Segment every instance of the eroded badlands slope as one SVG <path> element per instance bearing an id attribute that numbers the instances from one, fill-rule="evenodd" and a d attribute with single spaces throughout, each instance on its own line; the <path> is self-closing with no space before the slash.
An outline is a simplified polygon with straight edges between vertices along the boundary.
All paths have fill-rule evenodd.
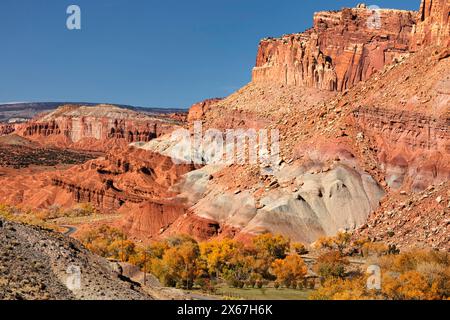
<path id="1" fill-rule="evenodd" d="M 164 232 L 168 234 L 184 231 L 204 238 L 229 235 L 241 237 L 266 231 L 283 233 L 297 240 L 310 242 L 325 234 L 331 235 L 342 229 L 353 229 L 363 225 L 371 212 L 380 213 L 379 205 L 397 193 L 413 194 L 449 180 L 449 101 L 450 73 L 448 43 L 449 6 L 447 1 L 423 1 L 419 13 L 385 9 L 380 12 L 382 22 L 380 29 L 367 29 L 366 19 L 372 12 L 363 7 L 332 13 L 316 13 L 314 28 L 303 34 L 263 40 L 260 45 L 252 82 L 225 99 L 202 107 L 203 129 L 279 129 L 281 134 L 281 160 L 273 175 L 261 174 L 260 168 L 248 165 L 206 166 L 185 176 L 185 181 L 179 184 L 181 195 L 188 200 L 189 210 Z M 435 206 L 413 206 L 419 218 L 421 211 L 433 233 L 435 247 L 447 248 L 449 230 L 446 223 L 448 192 L 444 193 L 437 212 Z M 430 242 L 423 237 L 419 228 L 410 227 L 395 238 L 396 244 L 429 246 Z M 169 155 L 174 153 L 165 138 L 147 143 L 144 148 Z M 192 118 L 198 119 L 198 107 L 194 107 Z M 386 237 L 386 233 L 374 231 L 376 235 Z M 369 224 L 368 228 L 375 228 L 377 224 Z"/>
<path id="2" fill-rule="evenodd" d="M 380 10 L 380 26 L 368 26 L 367 19 L 374 13 L 364 6 L 335 12 L 322 12 L 315 15 L 313 28 L 303 33 L 261 40 L 252 82 L 226 98 L 208 100 L 192 106 L 186 126 L 192 133 L 198 120 L 204 129 L 214 129 L 225 133 L 227 129 L 279 130 L 280 138 L 279 160 L 270 168 L 252 164 L 209 164 L 204 155 L 202 163 L 174 164 L 173 158 L 189 159 L 192 154 L 190 148 L 179 148 L 180 141 L 171 137 L 171 132 L 182 127 L 184 123 L 148 118 L 111 107 L 85 110 L 68 108 L 57 111 L 18 128 L 19 134 L 35 141 L 65 146 L 71 148 L 107 151 L 105 156 L 71 168 L 50 173 L 5 175 L 0 182 L 18 186 L 13 192 L 0 191 L 0 199 L 12 204 L 45 208 L 55 203 L 69 207 L 79 202 L 91 202 L 102 211 L 122 213 L 122 220 L 115 223 L 134 237 L 145 241 L 178 233 L 187 233 L 201 239 L 227 236 L 245 238 L 263 232 L 281 233 L 299 241 L 312 242 L 322 235 L 333 235 L 339 230 L 354 230 L 363 227 L 362 235 L 392 241 L 401 246 L 430 246 L 430 236 L 435 248 L 448 248 L 448 221 L 449 139 L 450 60 L 449 55 L 449 5 L 447 0 L 430 1 L 424 0 L 419 11 Z M 414 206 L 406 206 L 388 228 L 387 213 L 401 195 L 413 200 Z M 438 186 L 440 201 L 431 202 L 419 196 L 431 186 Z"/>

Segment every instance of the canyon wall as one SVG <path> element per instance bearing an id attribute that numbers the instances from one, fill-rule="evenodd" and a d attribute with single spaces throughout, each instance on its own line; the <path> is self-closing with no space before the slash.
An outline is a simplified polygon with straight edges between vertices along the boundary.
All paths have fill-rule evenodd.
<path id="1" fill-rule="evenodd" d="M 203 101 L 194 104 L 190 107 L 187 119 L 188 122 L 200 121 L 202 120 L 204 116 L 206 111 L 213 106 L 213 105 L 222 100 L 221 98 L 213 98 L 211 99 L 207 99 Z"/>
<path id="2" fill-rule="evenodd" d="M 400 112 L 390 109 L 360 107 L 353 112 L 354 116 L 364 130 L 365 134 L 373 136 L 376 140 L 379 151 L 378 160 L 384 170 L 387 185 L 394 190 L 401 188 L 408 188 L 415 192 L 419 192 L 434 184 L 438 184 L 450 179 L 450 167 L 448 163 L 448 141 L 450 134 L 448 118 L 439 118 L 417 112 Z"/>
<path id="3" fill-rule="evenodd" d="M 10 124 L 0 124 L 0 136 L 7 135 L 13 132 L 14 132 L 15 128 L 14 125 Z"/>
<path id="4" fill-rule="evenodd" d="M 348 8 L 335 12 L 319 12 L 314 15 L 314 23 L 312 28 L 303 33 L 285 35 L 280 38 L 266 38 L 260 42 L 255 66 L 252 77 L 252 83 L 273 83 L 311 87 L 333 91 L 342 91 L 353 86 L 358 82 L 368 79 L 376 72 L 382 70 L 384 66 L 421 46 L 430 44 L 447 45 L 449 37 L 449 0 L 423 0 L 419 12 L 385 9 L 373 9 L 360 4 L 357 8 Z"/>
<path id="5" fill-rule="evenodd" d="M 110 146 L 107 141 L 112 140 L 123 145 L 134 142 L 147 142 L 159 136 L 169 132 L 181 122 L 172 119 L 168 116 L 153 117 L 129 110 L 111 106 L 104 105 L 99 107 L 71 106 L 64 106 L 59 108 L 55 111 L 24 124 L 17 126 L 16 131 L 19 135 L 33 140 L 37 140 L 45 144 L 54 144 L 61 147 L 65 147 L 98 151 L 104 151 Z"/>
<path id="6" fill-rule="evenodd" d="M 449 38 L 450 39 L 450 0 L 422 0 L 421 5 L 417 19 L 417 24 L 414 28 L 413 33 L 413 38 L 411 42 L 411 48 L 414 50 L 422 46 L 433 44 L 444 46 L 450 46 Z"/>

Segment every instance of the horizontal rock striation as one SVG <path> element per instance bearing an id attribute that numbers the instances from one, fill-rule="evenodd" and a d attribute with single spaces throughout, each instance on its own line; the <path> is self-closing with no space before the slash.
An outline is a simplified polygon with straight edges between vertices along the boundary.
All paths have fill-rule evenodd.
<path id="1" fill-rule="evenodd" d="M 367 133 L 377 137 L 379 149 L 378 157 L 386 172 L 386 181 L 391 188 L 398 189 L 406 184 L 408 177 L 411 181 L 409 183 L 413 191 L 421 191 L 430 185 L 440 183 L 450 178 L 450 166 L 448 165 L 450 145 L 450 119 L 435 117 L 417 112 L 398 111 L 390 109 L 360 107 L 353 112 L 356 119 Z"/>
<path id="2" fill-rule="evenodd" d="M 415 12 L 396 10 L 378 10 L 374 11 L 368 8 L 355 8 L 353 9 L 344 9 L 338 12 L 320 12 L 315 14 L 313 28 L 303 33 L 287 35 L 276 39 L 271 38 L 262 40 L 259 45 L 255 68 L 253 70 L 253 82 L 258 83 L 272 82 L 284 84 L 311 87 L 333 91 L 341 91 L 351 87 L 356 83 L 366 79 L 402 54 L 408 52 L 410 35 L 415 22 Z"/>
<path id="3" fill-rule="evenodd" d="M 449 14 L 449 0 L 423 0 L 419 12 L 385 9 L 374 9 L 363 5 L 356 8 L 348 8 L 335 12 L 319 12 L 314 15 L 314 26 L 303 33 L 285 35 L 280 38 L 267 38 L 262 40 L 259 45 L 255 68 L 253 69 L 252 82 L 257 83 L 274 83 L 310 87 L 333 91 L 342 91 L 354 86 L 357 82 L 366 80 L 386 65 L 406 54 L 428 45 L 448 46 L 450 37 Z"/>
<path id="4" fill-rule="evenodd" d="M 119 143 L 125 144 L 135 142 L 147 142 L 170 131 L 181 122 L 172 119 L 168 116 L 153 117 L 129 110 L 107 105 L 102 105 L 97 107 L 75 106 L 64 106 L 44 116 L 40 117 L 18 127 L 17 131 L 23 136 L 47 144 L 52 144 L 79 149 L 86 149 L 100 151 L 105 151 L 109 145 L 105 142 L 113 140 Z"/>
<path id="5" fill-rule="evenodd" d="M 203 101 L 194 104 L 190 107 L 187 119 L 188 122 L 199 121 L 203 119 L 205 112 L 215 104 L 222 100 L 221 98 L 213 98 L 211 99 L 207 99 Z"/>

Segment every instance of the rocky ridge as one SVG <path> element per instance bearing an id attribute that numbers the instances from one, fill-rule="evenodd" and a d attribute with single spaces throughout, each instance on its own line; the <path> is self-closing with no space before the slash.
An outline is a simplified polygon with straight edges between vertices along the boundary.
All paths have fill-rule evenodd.
<path id="1" fill-rule="evenodd" d="M 0 299 L 26 300 L 37 299 L 65 300 L 69 299 L 102 300 L 144 300 L 153 299 L 141 289 L 139 285 L 122 276 L 117 265 L 92 254 L 77 241 L 63 236 L 54 232 L 39 228 L 8 221 L 0 217 Z M 68 285 L 72 268 L 79 268 L 81 277 L 80 287 Z"/>
<path id="2" fill-rule="evenodd" d="M 182 124 L 177 115 L 157 115 L 151 116 L 131 110 L 110 105 L 88 106 L 79 106 L 65 105 L 47 114 L 41 115 L 29 122 L 15 126 L 15 133 L 32 140 L 48 145 L 73 149 L 79 149 L 93 151 L 105 151 L 116 145 L 125 146 L 129 143 L 139 141 L 149 141 L 154 138 L 171 131 L 176 126 Z"/>

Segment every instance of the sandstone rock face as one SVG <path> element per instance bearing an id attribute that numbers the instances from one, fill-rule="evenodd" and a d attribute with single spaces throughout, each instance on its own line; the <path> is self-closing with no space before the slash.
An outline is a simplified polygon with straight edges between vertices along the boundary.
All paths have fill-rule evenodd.
<path id="1" fill-rule="evenodd" d="M 170 158 L 159 154 L 133 148 L 122 148 L 116 147 L 103 157 L 66 169 L 37 172 L 27 169 L 19 172 L 0 171 L 0 181 L 10 186 L 0 190 L 0 199 L 1 203 L 22 207 L 31 207 L 44 210 L 52 206 L 58 206 L 64 208 L 71 208 L 80 203 L 92 203 L 101 213 L 120 213 L 124 215 L 121 227 L 131 235 L 147 239 L 158 235 L 162 227 L 166 228 L 186 211 L 182 199 L 171 199 L 177 194 L 169 190 L 170 186 L 174 185 L 182 175 L 196 168 L 192 165 L 175 165 Z"/>
<path id="2" fill-rule="evenodd" d="M 118 144 L 125 145 L 128 143 L 140 141 L 148 141 L 160 135 L 171 131 L 179 122 L 169 118 L 159 117 L 152 117 L 129 110 L 107 105 L 102 105 L 96 107 L 74 106 L 63 106 L 50 113 L 18 127 L 17 132 L 23 136 L 47 144 L 51 144 L 78 149 L 85 149 L 95 151 L 106 151 L 111 145 Z"/>
<path id="3" fill-rule="evenodd" d="M 430 185 L 447 181 L 450 177 L 450 167 L 448 163 L 448 142 L 450 134 L 448 119 L 435 117 L 416 112 L 400 112 L 390 109 L 362 107 L 354 111 L 355 118 L 368 134 L 376 136 L 380 150 L 378 155 L 379 161 L 384 167 L 386 174 L 386 181 L 389 187 L 396 190 L 409 184 L 412 191 L 421 191 Z"/>
<path id="4" fill-rule="evenodd" d="M 208 99 L 201 102 L 195 104 L 190 107 L 187 119 L 188 122 L 201 121 L 207 109 L 211 108 L 211 107 L 222 99 L 218 98 L 214 98 L 212 99 Z"/>
<path id="5" fill-rule="evenodd" d="M 422 0 L 420 9 L 419 11 L 417 24 L 413 31 L 413 38 L 411 44 L 411 48 L 414 50 L 419 47 L 429 45 L 431 44 L 445 46 L 449 46 L 450 32 L 450 2 L 447 0 Z"/>
<path id="6" fill-rule="evenodd" d="M 0 122 L 0 136 L 7 135 L 14 132 L 15 130 L 15 126 L 11 124 L 1 124 Z"/>
<path id="7" fill-rule="evenodd" d="M 57 186 L 72 194 L 75 203 L 91 202 L 101 210 L 118 210 L 125 205 L 140 205 L 149 200 L 157 200 L 161 198 L 169 197 L 172 193 L 167 190 L 181 175 L 193 169 L 193 165 L 175 165 L 170 158 L 142 150 L 117 148 L 108 153 L 105 157 L 90 161 L 81 166 L 76 166 L 64 172 L 54 176 L 51 180 L 52 185 Z"/>
<path id="8" fill-rule="evenodd" d="M 265 39 L 260 42 L 255 68 L 253 70 L 253 83 L 265 83 L 272 82 L 289 85 L 312 87 L 333 91 L 341 91 L 351 87 L 357 82 L 367 79 L 377 71 L 403 53 L 408 52 L 410 35 L 415 22 L 415 12 L 396 10 L 374 10 L 362 7 L 351 9 L 344 9 L 338 12 L 320 12 L 315 14 L 313 28 L 301 34 L 286 35 L 277 39 Z"/>

